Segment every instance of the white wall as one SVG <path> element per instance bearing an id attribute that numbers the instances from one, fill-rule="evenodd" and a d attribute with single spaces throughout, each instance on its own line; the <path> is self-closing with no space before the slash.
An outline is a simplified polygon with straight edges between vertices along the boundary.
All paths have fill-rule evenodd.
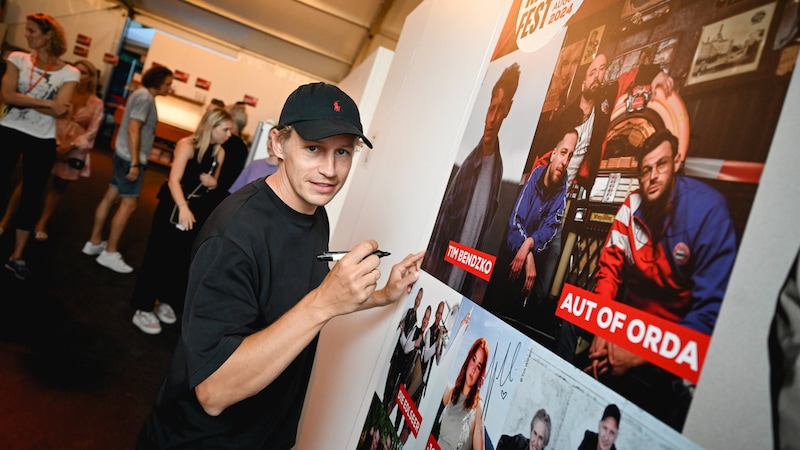
<path id="1" fill-rule="evenodd" d="M 331 239 L 331 248 L 347 249 L 364 239 L 376 239 L 391 255 L 380 263 L 384 274 L 405 255 L 425 249 L 475 95 L 484 75 L 490 50 L 509 7 L 509 2 L 486 2 L 478 0 L 429 0 L 422 3 L 407 19 L 368 135 L 375 146 L 367 164 L 351 175 L 350 187 L 337 228 Z M 298 449 L 355 448 L 376 385 L 375 368 L 388 366 L 387 336 L 394 329 L 388 324 L 399 320 L 400 307 L 366 311 L 332 320 L 323 329 L 297 443 Z"/>
<path id="2" fill-rule="evenodd" d="M 337 85 L 343 90 L 350 95 L 358 105 L 363 128 L 366 136 L 370 139 L 369 129 L 389 72 L 394 52 L 382 47 L 377 49 Z M 346 183 L 339 194 L 325 207 L 329 217 L 331 234 L 335 235 L 341 211 L 350 189 L 351 183 Z M 373 151 L 364 145 L 355 155 L 349 176 L 351 180 L 360 169 L 368 163 L 370 154 Z"/>
<path id="3" fill-rule="evenodd" d="M 167 66 L 173 71 L 179 70 L 189 74 L 189 80 L 185 83 L 174 81 L 173 86 L 175 93 L 193 100 L 201 101 L 204 106 L 199 106 L 183 101 L 185 107 L 195 112 L 194 122 L 183 124 L 190 129 L 194 129 L 205 108 L 212 98 L 218 98 L 229 104 L 243 99 L 245 95 L 251 95 L 259 99 L 256 107 L 247 106 L 248 123 L 244 131 L 253 135 L 258 121 L 272 119 L 277 121 L 282 105 L 290 93 L 298 86 L 309 82 L 316 81 L 304 75 L 243 55 L 238 59 L 199 47 L 191 43 L 164 33 L 156 32 L 145 59 L 145 70 L 155 62 Z M 211 88 L 207 91 L 194 86 L 198 77 L 211 82 Z M 173 122 L 184 121 L 187 119 L 175 119 L 159 110 L 159 117 Z M 168 100 L 174 104 L 178 101 Z"/>

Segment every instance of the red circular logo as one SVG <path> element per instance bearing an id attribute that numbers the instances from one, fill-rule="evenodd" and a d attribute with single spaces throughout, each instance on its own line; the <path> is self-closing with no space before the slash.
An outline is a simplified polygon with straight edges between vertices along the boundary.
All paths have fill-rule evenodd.
<path id="1" fill-rule="evenodd" d="M 678 265 L 682 265 L 686 263 L 690 259 L 691 253 L 689 247 L 685 243 L 681 242 L 676 244 L 672 252 L 674 259 Z"/>

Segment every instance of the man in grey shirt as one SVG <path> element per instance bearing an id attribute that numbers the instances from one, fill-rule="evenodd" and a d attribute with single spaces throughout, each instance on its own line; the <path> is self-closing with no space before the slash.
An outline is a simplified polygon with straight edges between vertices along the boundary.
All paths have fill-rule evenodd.
<path id="1" fill-rule="evenodd" d="M 164 66 L 154 66 L 147 70 L 142 77 L 143 86 L 135 91 L 128 97 L 124 115 L 115 142 L 115 152 L 113 156 L 113 172 L 109 187 L 96 209 L 91 237 L 84 245 L 82 252 L 87 255 L 97 255 L 96 262 L 118 273 L 130 273 L 134 269 L 125 262 L 118 250 L 119 240 L 131 215 L 136 209 L 144 175 L 145 165 L 153 145 L 156 125 L 158 120 L 154 96 L 165 95 L 170 91 L 173 78 L 171 71 Z M 102 240 L 102 232 L 112 206 L 119 199 L 119 207 L 111 219 L 108 240 Z"/>

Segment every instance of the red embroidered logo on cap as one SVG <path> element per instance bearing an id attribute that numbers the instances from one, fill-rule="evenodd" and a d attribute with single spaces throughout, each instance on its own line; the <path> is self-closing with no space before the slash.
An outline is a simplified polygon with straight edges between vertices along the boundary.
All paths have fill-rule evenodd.
<path id="1" fill-rule="evenodd" d="M 338 100 L 336 101 L 335 101 L 333 105 L 334 107 L 334 111 L 339 112 L 341 111 L 341 108 Z"/>

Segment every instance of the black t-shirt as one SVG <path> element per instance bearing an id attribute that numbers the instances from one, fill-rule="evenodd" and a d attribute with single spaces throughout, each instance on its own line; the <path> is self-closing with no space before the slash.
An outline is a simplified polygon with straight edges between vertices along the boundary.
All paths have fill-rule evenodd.
<path id="1" fill-rule="evenodd" d="M 227 194 L 229 190 L 245 166 L 249 151 L 244 141 L 238 135 L 232 135 L 222 146 L 225 151 L 225 160 L 220 170 L 217 189 Z"/>
<path id="2" fill-rule="evenodd" d="M 139 436 L 139 448 L 289 448 L 294 445 L 297 428 L 316 348 L 316 338 L 272 383 L 259 393 L 228 408 L 215 418 L 207 415 L 196 399 L 194 388 L 220 367 L 238 347 L 244 338 L 272 324 L 311 290 L 317 287 L 328 272 L 327 264 L 316 260 L 316 255 L 328 249 L 329 221 L 324 208 L 318 208 L 314 215 L 304 215 L 293 210 L 281 201 L 265 182 L 249 184 L 228 197 L 209 218 L 195 242 L 181 335 L 168 376 L 161 388 L 154 409 Z"/>
<path id="3" fill-rule="evenodd" d="M 502 435 L 497 444 L 496 450 L 529 450 L 530 443 L 529 438 L 521 434 L 518 434 L 513 436 L 507 435 Z"/>
<path id="4" fill-rule="evenodd" d="M 577 450 L 597 450 L 599 436 L 598 433 L 593 432 L 586 430 L 583 440 Z M 612 444 L 611 450 L 616 450 L 615 444 Z"/>

